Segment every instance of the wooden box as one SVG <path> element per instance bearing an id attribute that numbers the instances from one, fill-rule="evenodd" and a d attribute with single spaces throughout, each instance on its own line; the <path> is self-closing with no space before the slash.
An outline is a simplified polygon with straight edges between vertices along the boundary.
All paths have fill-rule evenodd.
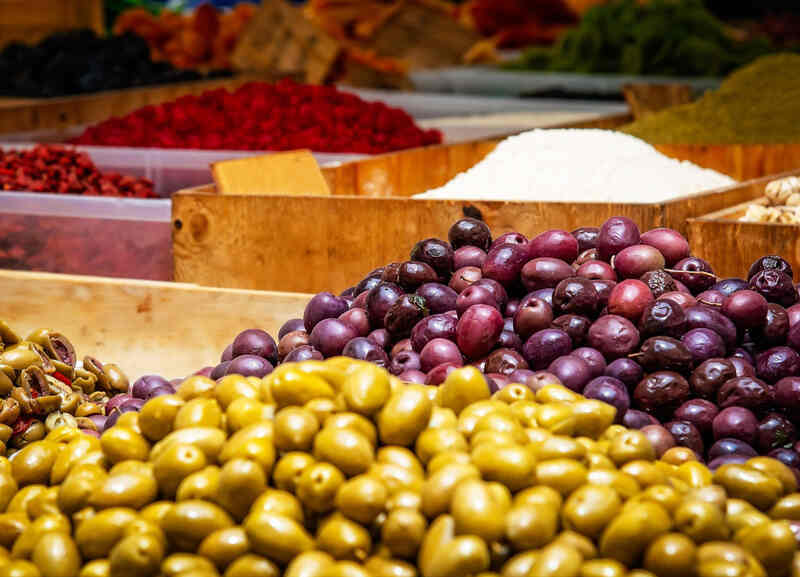
<path id="1" fill-rule="evenodd" d="M 769 182 L 783 176 L 800 175 L 800 169 L 787 173 L 754 180 L 743 184 L 739 188 L 739 192 L 731 196 L 731 202 L 720 209 L 689 220 L 688 225 L 689 240 L 694 254 L 710 261 L 716 274 L 723 277 L 745 277 L 752 263 L 762 256 L 773 254 L 782 256 L 790 263 L 795 271 L 800 271 L 800 226 L 787 224 L 744 222 L 737 220 L 746 213 L 748 202 L 733 201 L 733 196 L 754 199 L 762 197 L 766 186 Z"/>
<path id="2" fill-rule="evenodd" d="M 79 28 L 90 28 L 99 33 L 104 33 L 104 0 L 0 0 L 0 49 L 13 42 L 35 43 L 54 33 Z"/>
<path id="3" fill-rule="evenodd" d="M 100 122 L 115 116 L 121 116 L 147 105 L 154 105 L 173 100 L 181 96 L 192 94 L 200 94 L 209 90 L 224 88 L 233 90 L 248 82 L 259 81 L 269 81 L 271 77 L 260 75 L 249 74 L 231 77 L 172 84 L 158 85 L 46 99 L 0 98 L 0 134 L 9 133 L 43 131 L 64 132 L 77 126 Z"/>
<path id="4" fill-rule="evenodd" d="M 170 378 L 181 377 L 218 362 L 221 353 L 239 332 L 248 328 L 263 328 L 277 339 L 278 328 L 288 319 L 301 317 L 310 295 L 209 288 L 187 284 L 0 270 L 0 294 L 4 295 L 0 318 L 23 337 L 38 328 L 46 327 L 59 331 L 72 341 L 80 358 L 87 354 L 120 365 L 131 380 L 144 374 L 155 373 Z"/>
<path id="5" fill-rule="evenodd" d="M 800 168 L 800 143 L 796 144 L 742 145 L 654 145 L 660 152 L 677 159 L 690 161 L 701 166 L 719 171 L 739 181 L 745 181 Z"/>
<path id="6" fill-rule="evenodd" d="M 333 194 L 329 196 L 256 196 L 216 195 L 213 185 L 187 190 L 173 196 L 173 246 L 176 280 L 214 286 L 306 292 L 339 291 L 356 283 L 372 269 L 393 261 L 407 260 L 414 243 L 429 236 L 445 238 L 452 223 L 465 215 L 484 219 L 495 234 L 517 230 L 529 235 L 552 228 L 571 230 L 580 226 L 597 226 L 611 216 L 624 215 L 634 219 L 643 230 L 666 225 L 686 232 L 686 219 L 754 198 L 761 193 L 744 186 L 722 189 L 664 203 L 646 204 L 424 200 L 407 198 L 441 184 L 480 161 L 500 140 L 485 140 L 394 153 L 323 169 Z"/>

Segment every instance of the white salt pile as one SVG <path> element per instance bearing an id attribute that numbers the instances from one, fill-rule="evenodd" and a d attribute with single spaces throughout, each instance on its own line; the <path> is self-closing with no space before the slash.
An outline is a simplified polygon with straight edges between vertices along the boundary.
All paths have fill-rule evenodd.
<path id="1" fill-rule="evenodd" d="M 499 144 L 483 161 L 457 176 L 442 187 L 419 194 L 414 198 L 493 200 L 524 200 L 578 202 L 649 203 L 664 201 L 734 184 L 734 180 L 713 170 L 705 169 L 687 161 L 680 161 L 667 157 L 642 140 L 620 132 L 592 129 L 537 129 L 508 138 Z"/>

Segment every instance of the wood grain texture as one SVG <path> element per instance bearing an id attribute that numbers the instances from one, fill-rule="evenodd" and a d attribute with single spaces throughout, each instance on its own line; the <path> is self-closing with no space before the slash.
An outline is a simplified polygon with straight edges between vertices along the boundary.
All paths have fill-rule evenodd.
<path id="1" fill-rule="evenodd" d="M 35 43 L 54 33 L 79 28 L 90 28 L 100 34 L 104 33 L 104 11 L 103 0 L 0 0 L 0 49 L 13 42 Z"/>
<path id="2" fill-rule="evenodd" d="M 785 258 L 792 266 L 795 271 L 800 270 L 800 226 L 783 224 L 765 223 L 739 222 L 738 218 L 744 215 L 748 204 L 742 201 L 761 197 L 768 182 L 781 176 L 800 175 L 800 169 L 781 175 L 776 175 L 752 181 L 740 187 L 749 189 L 750 199 L 744 199 L 739 203 L 731 202 L 725 208 L 688 220 L 688 234 L 693 253 L 711 262 L 716 274 L 725 277 L 745 277 L 750 266 L 759 257 L 770 254 L 776 254 Z"/>
<path id="3" fill-rule="evenodd" d="M 206 91 L 222 88 L 234 89 L 248 82 L 257 81 L 269 81 L 272 77 L 249 74 L 226 78 L 137 88 L 47 99 L 0 99 L 0 133 L 25 132 L 41 130 L 64 131 L 75 126 L 100 122 L 112 117 L 124 115 L 143 106 L 159 104 L 189 94 L 200 94 Z"/>
<path id="4" fill-rule="evenodd" d="M 653 145 L 662 153 L 677 159 L 690 161 L 706 168 L 710 168 L 726 174 L 739 181 L 749 180 L 800 168 L 800 143 L 798 144 L 740 145 Z"/>
<path id="5" fill-rule="evenodd" d="M 169 378 L 181 377 L 218 361 L 222 351 L 239 332 L 247 328 L 263 328 L 275 337 L 282 323 L 291 318 L 301 317 L 309 295 L 207 288 L 187 284 L 10 271 L 0 271 L 0 292 L 3 296 L 0 317 L 21 335 L 45 326 L 63 333 L 73 342 L 80 357 L 88 355 L 119 364 L 131 380 L 148 373 L 157 373 Z"/>

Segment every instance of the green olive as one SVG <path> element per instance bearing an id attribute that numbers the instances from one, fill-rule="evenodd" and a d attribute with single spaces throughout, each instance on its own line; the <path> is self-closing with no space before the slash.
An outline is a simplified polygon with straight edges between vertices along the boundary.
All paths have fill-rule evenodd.
<path id="1" fill-rule="evenodd" d="M 468 366 L 453 371 L 439 387 L 439 398 L 441 406 L 451 409 L 458 415 L 464 408 L 475 402 L 489 398 L 491 394 L 488 384 L 482 373 L 476 367 Z"/>
<path id="2" fill-rule="evenodd" d="M 659 577 L 682 577 L 692 574 L 696 565 L 696 546 L 692 539 L 681 533 L 668 533 L 657 538 L 647 548 L 644 555 L 644 567 Z"/>
<path id="3" fill-rule="evenodd" d="M 78 525 L 75 532 L 75 541 L 85 559 L 94 559 L 107 557 L 116 543 L 121 539 L 127 526 L 135 521 L 137 517 L 135 510 L 122 508 L 112 508 L 100 512 Z"/>
<path id="4" fill-rule="evenodd" d="M 449 451 L 466 451 L 468 448 L 467 442 L 463 434 L 456 430 L 450 429 L 427 429 L 418 436 L 415 447 L 415 451 L 419 459 L 423 464 L 427 464 L 434 456 L 442 452 Z"/>
<path id="5" fill-rule="evenodd" d="M 37 543 L 41 540 L 43 536 L 49 533 L 58 533 L 68 535 L 70 534 L 70 522 L 64 515 L 58 514 L 53 515 L 45 515 L 38 518 L 34 521 L 19 535 L 14 544 L 11 552 L 13 557 L 26 559 L 30 557 Z"/>
<path id="6" fill-rule="evenodd" d="M 104 453 L 111 463 L 116 463 L 127 460 L 133 460 L 146 461 L 150 451 L 150 447 L 148 441 L 134 430 L 123 426 L 118 423 L 103 433 L 100 440 L 102 448 Z"/>
<path id="7" fill-rule="evenodd" d="M 544 506 L 552 508 L 556 510 L 560 510 L 563 502 L 563 498 L 559 492 L 552 488 L 544 485 L 539 485 L 521 491 L 514 496 L 513 505 L 530 504 L 536 506 Z"/>
<path id="8" fill-rule="evenodd" d="M 667 481 L 666 475 L 652 462 L 641 460 L 627 462 L 620 470 L 624 473 L 634 478 L 641 487 L 645 489 L 651 486 L 660 485 L 664 485 Z"/>
<path id="9" fill-rule="evenodd" d="M 374 449 L 365 436 L 354 429 L 346 428 L 340 429 L 328 427 L 324 427 L 315 437 L 313 445 L 313 454 L 316 459 L 331 463 L 347 476 L 353 476 L 367 471 L 374 461 Z"/>
<path id="10" fill-rule="evenodd" d="M 168 511 L 163 520 L 163 528 L 170 541 L 185 549 L 194 550 L 206 536 L 216 530 L 233 526 L 233 521 L 226 511 L 215 505 L 206 501 L 196 500 L 189 500 L 178 503 Z"/>
<path id="11" fill-rule="evenodd" d="M 296 556 L 288 565 L 284 573 L 284 577 L 319 577 L 324 569 L 333 565 L 335 561 L 330 555 L 321 551 L 309 551 Z"/>
<path id="12" fill-rule="evenodd" d="M 417 438 L 427 426 L 433 410 L 433 404 L 424 385 L 409 385 L 392 394 L 378 414 L 377 422 L 380 439 L 384 444 L 391 445 L 408 446 L 413 445 Z"/>
<path id="13" fill-rule="evenodd" d="M 213 500 L 218 496 L 221 473 L 221 469 L 216 466 L 208 466 L 198 471 L 189 475 L 180 482 L 176 492 L 175 500 L 179 502 L 202 499 L 203 500 Z"/>
<path id="14" fill-rule="evenodd" d="M 174 496 L 181 481 L 193 473 L 202 470 L 207 464 L 206 456 L 201 449 L 193 445 L 178 443 L 174 443 L 163 451 L 153 463 L 153 470 L 159 489 L 163 495 L 170 497 Z"/>
<path id="15" fill-rule="evenodd" d="M 672 522 L 668 514 L 664 508 L 654 503 L 644 502 L 628 508 L 614 518 L 604 531 L 600 540 L 600 552 L 602 556 L 615 559 L 629 566 L 641 555 L 644 550 L 652 541 L 670 530 Z"/>
<path id="16" fill-rule="evenodd" d="M 219 405 L 214 399 L 208 398 L 196 398 L 187 402 L 180 407 L 174 419 L 173 428 L 178 429 L 194 427 L 203 427 L 222 428 L 223 414 Z"/>
<path id="17" fill-rule="evenodd" d="M 192 375 L 180 383 L 177 390 L 177 394 L 182 398 L 187 401 L 197 398 L 212 398 L 217 384 L 209 378 L 201 375 Z"/>
<path id="18" fill-rule="evenodd" d="M 800 520 L 800 493 L 793 493 L 783 497 L 770 509 L 769 514 L 773 519 Z"/>
<path id="19" fill-rule="evenodd" d="M 41 535 L 33 550 L 31 558 L 43 577 L 73 577 L 78 574 L 81 564 L 80 555 L 77 547 L 68 534 L 52 532 Z"/>
<path id="20" fill-rule="evenodd" d="M 217 500 L 235 519 L 240 520 L 245 517 L 252 504 L 267 487 L 267 479 L 261 466 L 254 461 L 247 459 L 233 459 L 224 464 L 221 470 L 219 488 Z"/>
<path id="21" fill-rule="evenodd" d="M 332 398 L 336 395 L 332 385 L 319 375 L 311 374 L 299 370 L 295 367 L 289 368 L 287 364 L 287 369 L 282 371 L 275 371 L 264 380 L 270 383 L 271 394 L 278 407 L 293 406 L 302 406 L 313 399 L 320 398 Z"/>
<path id="22" fill-rule="evenodd" d="M 415 566 L 405 562 L 394 559 L 388 559 L 377 556 L 372 556 L 364 564 L 364 569 L 368 571 L 371 576 L 378 577 L 416 577 L 417 573 Z"/>
<path id="23" fill-rule="evenodd" d="M 173 424 L 176 416 L 185 403 L 184 399 L 176 395 L 163 395 L 148 401 L 139 413 L 139 424 L 143 435 L 151 441 L 155 442 L 159 441 L 168 435 L 173 429 Z"/>
<path id="24" fill-rule="evenodd" d="M 339 561 L 323 569 L 319 577 L 373 577 L 361 564 L 351 561 Z"/>
<path id="25" fill-rule="evenodd" d="M 692 449 L 685 447 L 672 447 L 665 452 L 661 457 L 661 461 L 675 465 L 680 465 L 689 462 L 697 462 L 697 456 Z"/>
<path id="26" fill-rule="evenodd" d="M 368 556 L 371 550 L 371 539 L 369 533 L 363 526 L 350 520 L 338 513 L 334 513 L 323 521 L 318 530 L 316 538 L 316 546 L 339 560 L 345 560 L 364 561 Z"/>
<path id="27" fill-rule="evenodd" d="M 19 488 L 17 483 L 11 474 L 4 473 L 0 473 L 0 511 L 5 511 L 12 498 L 17 492 Z"/>
<path id="28" fill-rule="evenodd" d="M 628 462 L 636 460 L 642 460 L 651 461 L 655 459 L 655 452 L 649 440 L 641 431 L 635 430 L 627 430 L 613 437 L 607 454 L 616 465 L 621 466 Z"/>
<path id="29" fill-rule="evenodd" d="M 552 434 L 571 435 L 575 432 L 576 426 L 576 418 L 571 404 L 564 402 L 549 402 L 546 404 L 537 407 L 536 420 L 541 427 Z"/>
<path id="30" fill-rule="evenodd" d="M 208 535 L 200 544 L 198 550 L 199 555 L 212 561 L 219 569 L 223 569 L 239 558 L 247 554 L 250 550 L 250 546 L 246 533 L 243 528 L 237 526 L 218 530 Z"/>
<path id="31" fill-rule="evenodd" d="M 345 483 L 338 489 L 334 503 L 337 509 L 347 517 L 365 525 L 372 523 L 378 515 L 385 510 L 388 497 L 388 492 L 384 484 L 374 476 L 366 475 L 358 475 Z"/>
<path id="32" fill-rule="evenodd" d="M 277 514 L 260 511 L 255 511 L 244 520 L 244 527 L 253 551 L 279 563 L 286 563 L 296 556 L 304 552 L 309 551 L 314 547 L 314 541 L 302 525 L 292 518 Z"/>
<path id="33" fill-rule="evenodd" d="M 174 553 L 163 560 L 160 567 L 160 573 L 165 577 L 177 577 L 183 574 L 195 571 L 200 571 L 213 574 L 216 573 L 216 568 L 208 559 L 200 555 L 185 553 Z"/>
<path id="34" fill-rule="evenodd" d="M 534 563 L 539 555 L 539 551 L 535 550 L 529 550 L 517 554 L 512 557 L 503 564 L 501 572 L 502 577 L 527 577 Z"/>
<path id="35" fill-rule="evenodd" d="M 369 441 L 370 445 L 375 446 L 377 441 L 377 431 L 375 426 L 370 420 L 363 416 L 353 412 L 339 412 L 327 417 L 323 423 L 323 428 L 331 428 L 340 429 L 345 428 L 357 431 L 360 433 Z"/>
<path id="36" fill-rule="evenodd" d="M 585 456 L 587 452 L 585 447 L 573 438 L 559 435 L 553 435 L 536 446 L 534 452 L 537 460 L 542 461 L 559 458 L 569 458 L 577 460 L 582 460 Z"/>
<path id="37" fill-rule="evenodd" d="M 475 447 L 472 451 L 472 462 L 481 472 L 485 479 L 502 483 L 509 487 L 513 491 L 517 491 L 535 484 L 536 459 L 531 448 L 520 446 L 498 446 L 488 443 Z"/>
<path id="38" fill-rule="evenodd" d="M 434 406 L 428 426 L 428 428 L 457 428 L 458 424 L 458 419 L 455 413 L 451 409 L 438 406 Z"/>
<path id="39" fill-rule="evenodd" d="M 174 444 L 186 444 L 193 445 L 200 449 L 205 455 L 209 462 L 216 461 L 225 444 L 225 433 L 219 429 L 207 427 L 196 427 L 192 428 L 179 429 L 168 434 L 162 439 L 154 445 L 150 453 L 150 460 L 155 462 L 166 448 Z M 158 400 L 164 397 L 157 397 Z"/>
<path id="40" fill-rule="evenodd" d="M 585 560 L 597 558 L 598 552 L 593 541 L 578 533 L 570 530 L 564 530 L 560 533 L 559 533 L 552 543 L 557 543 L 567 545 L 579 551 Z"/>
<path id="41" fill-rule="evenodd" d="M 139 509 L 153 501 L 159 492 L 156 481 L 152 474 L 125 473 L 127 474 L 109 475 L 94 493 L 89 498 L 89 505 L 97 508 L 128 507 Z"/>
<path id="42" fill-rule="evenodd" d="M 722 511 L 715 505 L 706 502 L 696 501 L 686 501 L 677 508 L 674 514 L 675 526 L 677 530 L 691 538 L 695 542 L 700 544 L 710 541 L 726 540 L 729 534 Z"/>
<path id="43" fill-rule="evenodd" d="M 488 569 L 490 562 L 490 555 L 486 542 L 475 536 L 454 536 L 455 522 L 450 515 L 440 515 L 432 524 L 425 536 L 421 545 L 418 560 L 418 564 L 422 575 L 426 577 L 447 577 L 455 575 L 472 575 Z"/>
<path id="44" fill-rule="evenodd" d="M 761 471 L 746 466 L 734 464 L 727 464 L 718 468 L 714 474 L 714 482 L 723 486 L 730 497 L 743 499 L 749 502 L 759 509 L 764 510 L 772 506 L 782 495 L 782 485 L 780 481 Z"/>
<path id="45" fill-rule="evenodd" d="M 593 469 L 588 472 L 587 477 L 587 482 L 591 484 L 611 486 L 623 499 L 629 499 L 640 493 L 641 488 L 633 477 L 622 472 L 608 469 Z"/>
<path id="46" fill-rule="evenodd" d="M 236 432 L 252 424 L 273 418 L 275 413 L 275 409 L 274 405 L 263 403 L 255 399 L 251 399 L 246 397 L 241 397 L 234 400 L 227 407 L 225 414 L 225 420 L 228 431 L 232 433 Z"/>
<path id="47" fill-rule="evenodd" d="M 513 505 L 505 519 L 505 535 L 509 542 L 518 550 L 537 549 L 551 542 L 554 538 L 558 529 L 558 508 L 549 505 L 521 502 Z"/>
<path id="48" fill-rule="evenodd" d="M 239 399 L 248 399 L 258 401 L 260 397 L 259 391 L 259 387 L 252 384 L 245 378 L 239 375 L 227 375 L 220 379 L 216 385 L 214 392 L 215 398 L 223 410 L 227 411 L 234 402 Z"/>
<path id="49" fill-rule="evenodd" d="M 510 411 L 506 414 L 494 411 L 481 417 L 476 423 L 471 435 L 471 442 L 475 444 L 474 438 L 482 433 L 487 432 L 499 433 L 504 434 L 515 443 L 525 443 L 528 439 L 522 427 L 515 416 Z"/>
<path id="50" fill-rule="evenodd" d="M 343 407 L 338 403 L 336 399 L 330 398 L 318 398 L 308 401 L 303 407 L 311 411 L 315 416 L 319 422 L 324 424 L 326 420 L 337 412 L 343 410 Z"/>
<path id="51" fill-rule="evenodd" d="M 417 553 L 424 537 L 427 526 L 426 518 L 416 509 L 398 507 L 391 510 L 388 514 L 381 528 L 381 542 L 390 550 L 393 555 L 404 558 L 413 558 Z"/>
<path id="52" fill-rule="evenodd" d="M 127 377 L 118 366 L 112 363 L 107 363 L 103 365 L 103 371 L 111 390 L 118 392 L 127 392 L 129 388 L 129 381 Z"/>
<path id="53" fill-rule="evenodd" d="M 311 447 L 315 436 L 319 429 L 320 425 L 315 415 L 309 410 L 299 407 L 286 407 L 278 412 L 275 416 L 275 447 L 282 451 L 308 451 Z"/>
<path id="54" fill-rule="evenodd" d="M 758 526 L 744 529 L 737 536 L 737 541 L 759 561 L 770 576 L 775 575 L 785 575 L 792 563 L 797 547 L 791 527 L 788 521 L 773 521 Z"/>
<path id="55" fill-rule="evenodd" d="M 301 524 L 305 521 L 302 506 L 297 497 L 286 491 L 271 489 L 267 489 L 255 502 L 251 509 L 251 514 L 261 512 L 282 515 L 290 518 Z"/>
<path id="56" fill-rule="evenodd" d="M 492 399 L 487 399 L 474 402 L 463 409 L 458 415 L 458 430 L 464 434 L 470 436 L 473 434 L 476 424 L 481 418 L 490 413 L 498 413 L 504 415 L 514 415 L 514 411 L 505 403 L 501 401 Z"/>
<path id="57" fill-rule="evenodd" d="M 50 473 L 58 455 L 63 446 L 50 441 L 39 441 L 25 447 L 16 453 L 11 460 L 13 477 L 19 485 L 25 485 L 47 483 L 50 477 Z"/>
<path id="58" fill-rule="evenodd" d="M 346 375 L 341 387 L 344 400 L 349 410 L 364 415 L 371 415 L 376 413 L 385 405 L 391 394 L 391 390 L 388 373 L 376 365 L 369 363 L 359 364 L 356 369 Z"/>
<path id="59" fill-rule="evenodd" d="M 86 563 L 81 569 L 78 577 L 110 577 L 110 562 L 106 559 L 98 559 Z"/>
<path id="60" fill-rule="evenodd" d="M 432 518 L 449 510 L 453 492 L 458 484 L 467 479 L 481 479 L 479 470 L 472 465 L 465 465 L 454 463 L 442 468 L 428 478 L 425 482 L 422 489 L 422 511 L 427 517 Z"/>
<path id="61" fill-rule="evenodd" d="M 541 550 L 538 556 L 532 565 L 529 575 L 532 577 L 578 577 L 583 558 L 580 552 L 573 547 L 562 543 L 552 543 Z"/>
<path id="62" fill-rule="evenodd" d="M 580 570 L 580 577 L 627 577 L 627 568 L 618 561 L 611 559 L 593 559 L 584 561 Z"/>
<path id="63" fill-rule="evenodd" d="M 427 467 L 428 474 L 431 475 L 446 465 L 454 463 L 461 464 L 469 464 L 473 462 L 473 457 L 471 457 L 470 453 L 463 451 L 446 451 L 436 455 L 428 462 Z"/>
<path id="64" fill-rule="evenodd" d="M 283 455 L 276 464 L 273 471 L 273 482 L 277 488 L 294 492 L 296 491 L 297 484 L 304 470 L 312 465 L 316 462 L 312 456 L 304 452 L 290 452 Z"/>
<path id="65" fill-rule="evenodd" d="M 12 499 L 8 505 L 6 511 L 10 513 L 19 512 L 25 513 L 27 515 L 30 503 L 43 498 L 48 489 L 45 485 L 29 485 L 28 486 L 21 488 Z"/>
<path id="66" fill-rule="evenodd" d="M 246 437 L 235 440 L 231 439 L 223 448 L 219 458 L 220 463 L 225 463 L 233 459 L 249 459 L 259 464 L 267 477 L 269 476 L 276 459 L 276 454 L 275 447 L 271 439 L 261 438 L 248 438 Z"/>
<path id="67" fill-rule="evenodd" d="M 616 491 L 610 487 L 601 485 L 586 485 L 577 489 L 567 498 L 562 511 L 562 519 L 565 528 L 574 530 L 591 538 L 599 537 L 608 524 L 614 519 L 621 509 L 623 503 Z"/>
<path id="68" fill-rule="evenodd" d="M 561 494 L 565 496 L 586 482 L 588 472 L 582 464 L 574 460 L 568 459 L 555 459 L 539 463 L 536 465 L 536 477 L 539 483 L 550 487 L 556 490 Z"/>
<path id="69" fill-rule="evenodd" d="M 654 502 L 662 506 L 672 515 L 681 503 L 681 496 L 673 487 L 666 485 L 653 485 L 628 501 L 629 502 L 633 499 L 637 498 L 642 501 L 649 501 Z"/>
<path id="70" fill-rule="evenodd" d="M 246 554 L 233 561 L 228 567 L 224 574 L 224 577 L 279 577 L 281 574 L 280 569 L 270 560 L 261 556 L 252 554 Z"/>
<path id="71" fill-rule="evenodd" d="M 0 545 L 6 547 L 10 547 L 30 524 L 27 514 L 23 512 L 8 512 L 0 514 Z"/>
<path id="72" fill-rule="evenodd" d="M 3 577 L 43 577 L 36 565 L 31 562 L 23 560 L 15 560 L 10 562 L 2 568 Z"/>
<path id="73" fill-rule="evenodd" d="M 404 447 L 388 446 L 384 446 L 377 451 L 376 458 L 376 462 L 381 463 L 387 463 L 397 465 L 421 476 L 424 475 L 424 469 L 415 453 Z"/>
<path id="74" fill-rule="evenodd" d="M 504 535 L 506 516 L 509 511 L 511 503 L 511 496 L 509 490 L 503 485 L 496 483 L 487 483 L 477 479 L 466 479 L 454 487 L 450 505 L 450 510 L 456 524 L 456 533 L 476 535 L 488 542 L 499 540 Z"/>
<path id="75" fill-rule="evenodd" d="M 82 435 L 67 444 L 59 453 L 53 465 L 50 476 L 50 484 L 60 484 L 66 477 L 75 463 L 90 452 L 100 449 L 100 443 L 98 439 L 86 435 Z"/>
<path id="76" fill-rule="evenodd" d="M 494 393 L 491 398 L 505 403 L 512 404 L 519 401 L 529 401 L 535 399 L 535 395 L 530 388 L 523 384 L 515 383 L 511 383 Z"/>

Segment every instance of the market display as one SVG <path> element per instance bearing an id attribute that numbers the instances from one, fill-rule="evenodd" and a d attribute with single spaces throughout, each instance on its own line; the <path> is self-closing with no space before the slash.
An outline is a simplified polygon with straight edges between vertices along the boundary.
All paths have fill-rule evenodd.
<path id="1" fill-rule="evenodd" d="M 552 48 L 533 47 L 527 50 L 519 60 L 508 64 L 508 68 L 567 72 L 639 75 L 692 76 L 722 76 L 771 51 L 770 43 L 762 38 L 739 42 L 704 6 L 702 0 L 651 0 L 645 3 L 634 0 L 616 0 L 593 7 L 584 14 L 578 26 L 566 32 Z"/>
<path id="2" fill-rule="evenodd" d="M 373 154 L 414 147 L 440 143 L 442 137 L 439 130 L 421 130 L 405 111 L 377 102 L 369 102 L 331 86 L 314 86 L 282 81 L 275 84 L 249 83 L 232 92 L 221 89 L 207 92 L 199 96 L 187 96 L 156 106 L 147 106 L 120 118 L 112 118 L 87 129 L 72 142 L 76 144 L 168 148 L 248 150 L 280 150 L 309 149 L 320 152 L 347 152 Z"/>
<path id="3" fill-rule="evenodd" d="M 235 5 L 231 10 L 221 11 L 210 4 L 202 4 L 188 14 L 165 10 L 156 15 L 141 7 L 132 8 L 121 13 L 114 23 L 114 34 L 134 34 L 144 39 L 149 47 L 153 61 L 167 61 L 178 69 L 231 69 L 230 57 L 238 39 L 258 7 L 251 2 L 242 2 Z"/>
<path id="4" fill-rule="evenodd" d="M 193 70 L 177 70 L 166 62 L 155 62 L 150 58 L 148 44 L 140 37 L 130 34 L 114 37 L 101 37 L 91 30 L 79 30 L 52 35 L 35 45 L 12 44 L 5 47 L 0 54 L 0 95 L 23 97 L 51 97 L 168 83 L 198 80 L 202 76 Z"/>
<path id="5" fill-rule="evenodd" d="M 706 93 L 702 98 L 691 104 L 670 108 L 635 122 L 621 130 L 655 144 L 693 144 L 704 145 L 800 143 L 800 130 L 796 121 L 800 116 L 800 76 L 796 73 L 800 66 L 800 54 L 783 53 L 764 57 L 737 71 L 724 81 L 718 90 Z"/>
<path id="6" fill-rule="evenodd" d="M 0 452 L 14 451 L 42 439 L 54 430 L 79 429 L 89 435 L 97 436 L 107 420 L 112 423 L 116 421 L 116 414 L 130 404 L 128 395 L 123 395 L 129 388 L 128 378 L 116 364 L 103 363 L 87 355 L 80 360 L 71 342 L 63 334 L 47 329 L 36 330 L 23 339 L 4 322 L 0 322 L 0 411 Z"/>
<path id="7" fill-rule="evenodd" d="M 87 154 L 66 147 L 42 145 L 38 145 L 32 148 L 24 150 L 0 149 L 0 191 L 38 192 L 42 193 L 139 198 L 155 198 L 152 181 L 142 178 L 100 171 Z"/>
<path id="8" fill-rule="evenodd" d="M 419 194 L 414 198 L 438 199 L 511 200 L 590 202 L 655 203 L 735 184 L 732 179 L 715 171 L 702 168 L 686 161 L 677 161 L 662 154 L 645 142 L 614 131 L 583 129 L 539 129 L 504 139 L 485 159 L 439 188 Z M 580 170 L 574 170 L 578 157 L 581 163 Z"/>
<path id="9" fill-rule="evenodd" d="M 797 480 L 787 467 L 774 459 L 757 457 L 710 472 L 687 451 L 674 449 L 659 460 L 645 434 L 613 424 L 615 409 L 550 383 L 535 391 L 515 384 L 493 394 L 483 376 L 474 368 L 455 369 L 438 389 L 403 383 L 375 365 L 343 358 L 281 366 L 263 379 L 230 375 L 217 382 L 198 376 L 183 381 L 175 393 L 147 401 L 139 414 L 125 415 L 98 440 L 59 428 L 0 463 L 3 502 L 0 569 L 6 574 L 44 577 L 91 576 L 354 576 L 465 577 L 472 574 L 539 577 L 725 575 L 785 577 L 796 563 Z"/>
<path id="10" fill-rule="evenodd" d="M 755 222 L 789 224 L 800 224 L 800 177 L 787 177 L 770 182 L 765 189 L 765 204 L 755 203 L 748 204 L 745 214 L 739 219 L 744 222 Z"/>

